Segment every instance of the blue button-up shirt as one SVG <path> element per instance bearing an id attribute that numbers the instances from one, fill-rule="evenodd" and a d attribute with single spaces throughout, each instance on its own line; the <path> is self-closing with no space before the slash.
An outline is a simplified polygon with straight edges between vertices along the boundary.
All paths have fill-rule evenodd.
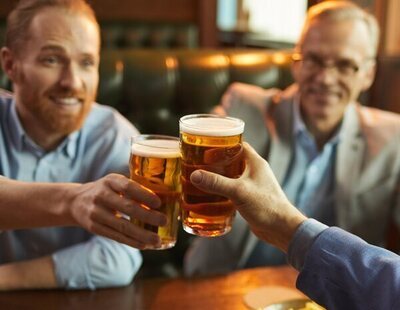
<path id="1" fill-rule="evenodd" d="M 316 219 L 328 225 L 335 225 L 334 202 L 334 171 L 337 145 L 339 140 L 339 135 L 337 134 L 326 143 L 320 152 L 314 139 L 307 129 L 301 117 L 299 106 L 296 102 L 293 106 L 294 110 L 294 133 L 295 148 L 292 160 L 290 164 L 288 172 L 283 183 L 283 188 L 289 200 L 303 212 L 308 216 Z"/>
<path id="2" fill-rule="evenodd" d="M 112 108 L 94 104 L 90 113 L 81 130 L 71 134 L 54 150 L 47 152 L 35 143 L 24 130 L 16 111 L 15 103 L 11 97 L 0 96 L 0 175 L 13 179 L 36 182 L 77 182 L 82 183 L 96 180 L 111 172 L 128 174 L 128 163 L 130 148 L 130 137 L 139 133 L 133 126 Z M 56 276 L 59 286 L 69 288 L 92 288 L 128 284 L 141 265 L 142 259 L 138 250 L 103 237 L 93 235 L 81 228 L 75 227 L 51 227 L 49 228 L 13 230 L 0 232 L 0 264 L 26 260 L 51 255 L 54 262 Z"/>
<path id="3" fill-rule="evenodd" d="M 335 225 L 334 192 L 334 176 L 335 158 L 336 150 L 339 139 L 339 134 L 337 134 L 326 143 L 320 152 L 314 139 L 307 129 L 301 117 L 298 101 L 293 104 L 294 114 L 294 124 L 293 128 L 294 142 L 294 152 L 286 175 L 282 185 L 284 191 L 291 203 L 298 207 L 303 213 L 328 225 Z M 265 243 L 259 241 L 246 263 L 246 267 L 253 267 L 265 265 L 278 265 L 286 263 L 285 255 L 277 249 Z"/>

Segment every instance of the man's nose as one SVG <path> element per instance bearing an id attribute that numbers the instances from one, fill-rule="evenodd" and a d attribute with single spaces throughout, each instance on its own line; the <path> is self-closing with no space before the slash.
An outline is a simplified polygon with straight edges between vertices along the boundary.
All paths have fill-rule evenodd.
<path id="1" fill-rule="evenodd" d="M 60 85 L 65 88 L 76 90 L 80 89 L 82 86 L 82 79 L 78 68 L 72 63 L 66 65 L 63 69 L 60 80 Z"/>
<path id="2" fill-rule="evenodd" d="M 333 65 L 329 65 L 325 64 L 325 65 L 319 67 L 316 73 L 315 74 L 316 80 L 325 84 L 330 84 L 336 82 L 338 78 L 338 72 L 337 68 Z"/>

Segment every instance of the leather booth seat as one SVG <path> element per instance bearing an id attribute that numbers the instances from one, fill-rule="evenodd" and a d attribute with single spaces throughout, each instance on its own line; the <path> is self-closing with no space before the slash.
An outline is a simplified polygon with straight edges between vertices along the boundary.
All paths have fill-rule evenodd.
<path id="1" fill-rule="evenodd" d="M 100 21 L 101 33 L 102 49 L 121 49 L 140 48 L 157 49 L 180 48 L 197 48 L 199 45 L 199 36 L 197 24 L 187 23 L 150 22 L 116 21 Z M 0 40 L 3 44 L 6 29 L 5 20 L 0 20 Z"/>
<path id="2" fill-rule="evenodd" d="M 254 84 L 264 87 L 284 87 L 291 83 L 289 66 L 291 59 L 291 51 L 245 50 L 188 50 L 184 49 L 164 50 L 106 50 L 102 52 L 100 70 L 101 79 L 98 97 L 100 103 L 113 105 L 144 133 L 159 133 L 177 135 L 179 117 L 186 114 L 207 112 L 218 103 L 226 88 L 233 82 L 237 81 Z"/>

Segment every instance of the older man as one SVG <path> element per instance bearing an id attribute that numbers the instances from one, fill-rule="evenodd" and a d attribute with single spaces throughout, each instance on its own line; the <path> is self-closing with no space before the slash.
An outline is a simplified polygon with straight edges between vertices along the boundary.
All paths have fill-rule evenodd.
<path id="1" fill-rule="evenodd" d="M 163 216 L 152 210 L 146 211 L 140 204 L 156 207 L 160 203 L 157 197 L 122 175 L 128 173 L 129 137 L 138 133 L 134 127 L 113 109 L 93 103 L 97 92 L 100 40 L 99 27 L 92 9 L 82 0 L 21 0 L 8 17 L 5 47 L 1 48 L 1 58 L 4 71 L 13 83 L 14 97 L 1 92 L 0 101 L 0 185 L 0 290 L 62 287 L 67 288 L 92 288 L 125 285 L 130 283 L 141 264 L 142 259 L 138 250 L 101 236 L 106 236 L 136 247 L 142 248 L 146 244 L 157 244 L 160 240 L 156 235 L 134 226 L 123 218 L 114 216 L 118 211 L 156 225 L 166 221 Z M 30 187 L 29 181 L 42 183 Z M 44 226 L 49 228 L 23 229 Z M 71 226 L 83 226 L 86 230 Z"/>
<path id="2" fill-rule="evenodd" d="M 374 78 L 375 62 L 378 40 L 378 28 L 375 18 L 350 2 L 340 1 L 327 1 L 310 8 L 302 34 L 296 48 L 292 70 L 296 83 L 284 91 L 262 89 L 257 87 L 240 84 L 233 85 L 224 96 L 218 110 L 223 113 L 243 118 L 246 122 L 246 139 L 270 164 L 290 201 L 308 216 L 318 219 L 328 225 L 337 225 L 361 237 L 372 244 L 383 245 L 390 222 L 400 225 L 400 195 L 399 186 L 400 167 L 397 159 L 400 155 L 400 117 L 394 114 L 360 106 L 357 101 L 360 92 L 369 88 Z M 233 269 L 286 263 L 284 253 L 256 239 L 242 218 L 238 217 L 231 233 L 221 238 L 212 240 L 196 240 L 186 257 L 185 270 L 187 274 L 223 272 Z"/>

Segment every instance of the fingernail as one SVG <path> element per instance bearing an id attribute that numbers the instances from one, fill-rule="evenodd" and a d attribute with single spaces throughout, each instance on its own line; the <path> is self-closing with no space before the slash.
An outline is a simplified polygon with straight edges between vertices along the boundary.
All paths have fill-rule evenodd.
<path id="1" fill-rule="evenodd" d="M 190 179 L 192 183 L 194 183 L 198 184 L 201 183 L 202 179 L 202 175 L 200 171 L 195 171 L 191 174 Z"/>

